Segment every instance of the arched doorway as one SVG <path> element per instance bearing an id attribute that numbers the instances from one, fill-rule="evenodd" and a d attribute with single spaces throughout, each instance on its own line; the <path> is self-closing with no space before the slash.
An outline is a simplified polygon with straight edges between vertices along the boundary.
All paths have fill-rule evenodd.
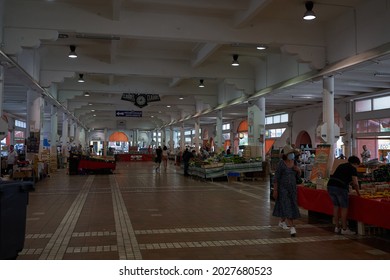
<path id="1" fill-rule="evenodd" d="M 297 148 L 308 147 L 312 148 L 312 141 L 310 135 L 305 131 L 300 131 L 296 139 L 295 144 Z"/>
<path id="2" fill-rule="evenodd" d="M 108 155 L 112 155 L 115 153 L 121 153 L 128 152 L 129 146 L 129 139 L 127 135 L 123 132 L 113 132 L 109 137 L 108 151 Z"/>

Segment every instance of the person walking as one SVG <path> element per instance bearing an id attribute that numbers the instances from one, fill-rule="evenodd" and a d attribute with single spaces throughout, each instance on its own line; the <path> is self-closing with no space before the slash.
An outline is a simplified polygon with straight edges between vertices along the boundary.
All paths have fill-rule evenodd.
<path id="1" fill-rule="evenodd" d="M 290 229 L 290 233 L 291 237 L 296 237 L 296 231 L 294 221 L 295 219 L 300 218 L 300 214 L 298 205 L 297 196 L 296 178 L 301 175 L 301 171 L 294 162 L 295 154 L 294 156 L 295 149 L 291 147 L 284 148 L 284 152 L 275 172 L 274 181 L 273 196 L 275 200 L 275 203 L 273 211 L 273 216 L 280 217 L 279 226 L 285 229 Z"/>
<path id="2" fill-rule="evenodd" d="M 356 156 L 352 156 L 348 158 L 348 162 L 341 164 L 336 168 L 335 172 L 331 175 L 327 185 L 327 190 L 330 197 L 332 201 L 333 207 L 333 222 L 335 225 L 334 233 L 340 233 L 344 235 L 352 235 L 357 233 L 350 230 L 347 225 L 347 220 L 349 201 L 349 185 L 351 184 L 356 191 L 358 196 L 360 196 L 359 190 L 359 186 L 357 176 L 357 168 L 360 163 L 360 159 Z M 341 219 L 341 225 L 340 222 L 340 217 Z"/>
<path id="3" fill-rule="evenodd" d="M 155 169 L 157 173 L 158 172 L 160 171 L 160 167 L 162 159 L 162 152 L 163 152 L 161 148 L 161 146 L 158 146 L 157 150 L 156 148 L 156 156 L 155 161 L 157 165 Z"/>
<path id="4" fill-rule="evenodd" d="M 13 174 L 13 170 L 14 166 L 17 162 L 18 158 L 18 155 L 15 149 L 14 150 L 14 145 L 10 145 L 8 154 L 7 159 L 7 172 L 10 176 L 11 175 Z"/>
<path id="5" fill-rule="evenodd" d="M 168 159 L 168 150 L 167 146 L 164 145 L 163 149 L 162 150 L 162 160 L 165 173 L 167 169 Z"/>
<path id="6" fill-rule="evenodd" d="M 362 148 L 363 148 L 363 152 L 361 154 L 363 164 L 364 163 L 368 162 L 370 160 L 371 156 L 371 154 L 369 150 L 368 150 L 366 145 L 363 145 Z"/>

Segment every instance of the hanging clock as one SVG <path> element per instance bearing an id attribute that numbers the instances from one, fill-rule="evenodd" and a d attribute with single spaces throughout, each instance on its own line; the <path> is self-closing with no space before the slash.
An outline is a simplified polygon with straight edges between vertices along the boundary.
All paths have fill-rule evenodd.
<path id="1" fill-rule="evenodd" d="M 141 108 L 147 105 L 147 96 L 144 94 L 138 94 L 135 98 L 135 103 L 134 103 L 137 107 Z"/>

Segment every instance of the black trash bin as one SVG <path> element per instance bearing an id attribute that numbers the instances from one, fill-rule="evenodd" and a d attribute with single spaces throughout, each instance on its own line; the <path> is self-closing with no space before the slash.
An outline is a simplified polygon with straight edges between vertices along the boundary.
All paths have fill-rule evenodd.
<path id="1" fill-rule="evenodd" d="M 26 224 L 26 213 L 29 196 L 29 191 L 34 190 L 33 182 L 23 181 L 1 181 L 0 184 L 0 259 L 4 260 L 9 259 L 16 259 L 19 252 L 23 249 L 24 245 Z"/>

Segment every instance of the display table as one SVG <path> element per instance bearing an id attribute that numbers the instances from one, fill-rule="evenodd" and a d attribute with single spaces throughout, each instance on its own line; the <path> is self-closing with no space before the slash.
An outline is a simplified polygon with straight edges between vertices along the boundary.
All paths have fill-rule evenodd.
<path id="1" fill-rule="evenodd" d="M 364 234 L 364 224 L 377 226 L 383 228 L 390 229 L 390 203 L 381 201 L 381 199 L 369 199 L 360 197 L 356 195 L 350 195 L 348 215 L 348 219 L 354 220 L 358 222 L 358 234 Z M 332 216 L 333 214 L 333 205 L 329 196 L 326 190 L 318 190 L 302 186 L 298 186 L 298 202 L 299 206 L 307 210 L 326 214 Z"/>
<path id="2" fill-rule="evenodd" d="M 209 168 L 190 166 L 189 169 L 189 174 L 191 175 L 200 177 L 204 179 L 211 179 L 221 177 L 226 177 L 230 173 L 239 173 L 254 172 L 258 172 L 262 171 L 262 162 L 249 162 L 251 163 L 228 164 L 220 165 L 215 167 Z"/>
<path id="3" fill-rule="evenodd" d="M 107 160 L 99 160 L 95 159 L 81 158 L 78 165 L 78 169 L 81 171 L 90 171 L 107 172 L 111 172 L 115 170 L 116 169 L 116 165 L 115 161 Z"/>

